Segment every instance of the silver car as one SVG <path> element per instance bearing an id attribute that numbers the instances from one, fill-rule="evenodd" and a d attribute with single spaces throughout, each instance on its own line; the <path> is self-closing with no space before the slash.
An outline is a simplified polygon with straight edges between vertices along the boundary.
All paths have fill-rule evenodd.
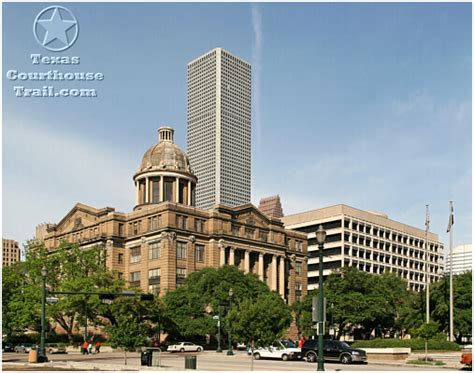
<path id="1" fill-rule="evenodd" d="M 30 343 L 23 343 L 14 347 L 14 351 L 17 353 L 28 353 L 30 352 L 32 348 L 32 344 Z"/>

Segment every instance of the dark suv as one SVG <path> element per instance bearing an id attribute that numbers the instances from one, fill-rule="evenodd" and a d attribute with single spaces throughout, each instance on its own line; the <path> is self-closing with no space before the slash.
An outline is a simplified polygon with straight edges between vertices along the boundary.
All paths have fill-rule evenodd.
<path id="1" fill-rule="evenodd" d="M 324 340 L 323 350 L 324 352 L 324 360 L 332 360 L 339 361 L 344 364 L 348 364 L 354 362 L 367 362 L 367 357 L 366 352 L 362 350 L 353 348 L 346 343 L 342 341 L 328 340 Z M 302 357 L 306 358 L 307 362 L 317 362 L 318 342 L 317 338 L 305 341 L 301 350 Z"/>

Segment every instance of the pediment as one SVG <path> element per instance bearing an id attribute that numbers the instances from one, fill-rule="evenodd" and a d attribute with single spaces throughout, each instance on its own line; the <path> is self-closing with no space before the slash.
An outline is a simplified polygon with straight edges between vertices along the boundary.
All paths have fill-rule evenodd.
<path id="1" fill-rule="evenodd" d="M 93 225 L 97 223 L 99 219 L 99 210 L 89 206 L 80 204 L 76 204 L 71 210 L 57 225 L 56 230 L 59 233 L 71 232 L 85 228 L 85 227 Z"/>
<path id="2" fill-rule="evenodd" d="M 258 210 L 257 208 L 252 205 L 250 205 L 245 208 L 241 210 L 234 211 L 234 219 L 239 223 L 248 226 L 252 226 L 258 228 L 268 228 L 271 222 L 269 218 Z"/>

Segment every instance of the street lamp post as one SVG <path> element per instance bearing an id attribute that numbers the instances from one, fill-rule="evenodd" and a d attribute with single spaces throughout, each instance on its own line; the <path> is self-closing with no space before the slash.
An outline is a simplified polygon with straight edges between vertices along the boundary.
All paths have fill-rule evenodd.
<path id="1" fill-rule="evenodd" d="M 323 313 L 324 311 L 324 300 L 323 277 L 323 253 L 324 245 L 326 237 L 326 233 L 321 224 L 316 232 L 316 240 L 318 244 L 319 258 L 319 284 L 318 293 L 319 297 L 318 310 L 319 315 L 318 326 L 318 352 L 317 356 L 318 364 L 317 371 L 324 371 L 323 341 L 324 317 Z"/>
<path id="2" fill-rule="evenodd" d="M 222 353 L 221 342 L 221 306 L 219 303 L 218 308 L 218 335 L 217 339 L 218 344 L 216 352 L 221 353 Z"/>
<path id="3" fill-rule="evenodd" d="M 38 351 L 38 361 L 43 362 L 47 361 L 45 350 L 45 340 L 46 318 L 46 298 L 47 294 L 46 283 L 46 278 L 48 273 L 47 269 L 44 265 L 41 270 L 42 282 L 42 293 L 41 316 L 41 328 L 40 351 Z"/>
<path id="4" fill-rule="evenodd" d="M 229 316 L 228 319 L 228 328 L 229 326 L 228 335 L 228 346 L 227 355 L 234 355 L 232 348 L 231 326 L 231 321 Z M 232 306 L 232 302 L 233 290 L 234 289 L 230 288 L 229 293 L 229 313 L 230 311 Z"/>

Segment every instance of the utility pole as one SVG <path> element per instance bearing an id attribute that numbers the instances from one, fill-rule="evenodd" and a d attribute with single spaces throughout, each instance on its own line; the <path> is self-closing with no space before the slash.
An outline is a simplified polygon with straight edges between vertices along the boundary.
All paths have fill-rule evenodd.
<path id="1" fill-rule="evenodd" d="M 429 205 L 426 205 L 426 209 L 425 230 L 425 261 L 426 271 L 425 269 L 426 283 L 426 323 L 430 323 L 430 306 L 429 301 L 430 297 L 429 290 L 429 254 L 428 235 L 430 219 L 429 218 Z"/>
<path id="2" fill-rule="evenodd" d="M 450 201 L 450 218 L 448 227 L 450 247 L 449 247 L 450 269 L 449 267 L 450 275 L 450 296 L 449 317 L 449 339 L 451 342 L 454 341 L 454 312 L 453 289 L 453 230 L 454 220 L 453 205 L 453 201 Z"/>

